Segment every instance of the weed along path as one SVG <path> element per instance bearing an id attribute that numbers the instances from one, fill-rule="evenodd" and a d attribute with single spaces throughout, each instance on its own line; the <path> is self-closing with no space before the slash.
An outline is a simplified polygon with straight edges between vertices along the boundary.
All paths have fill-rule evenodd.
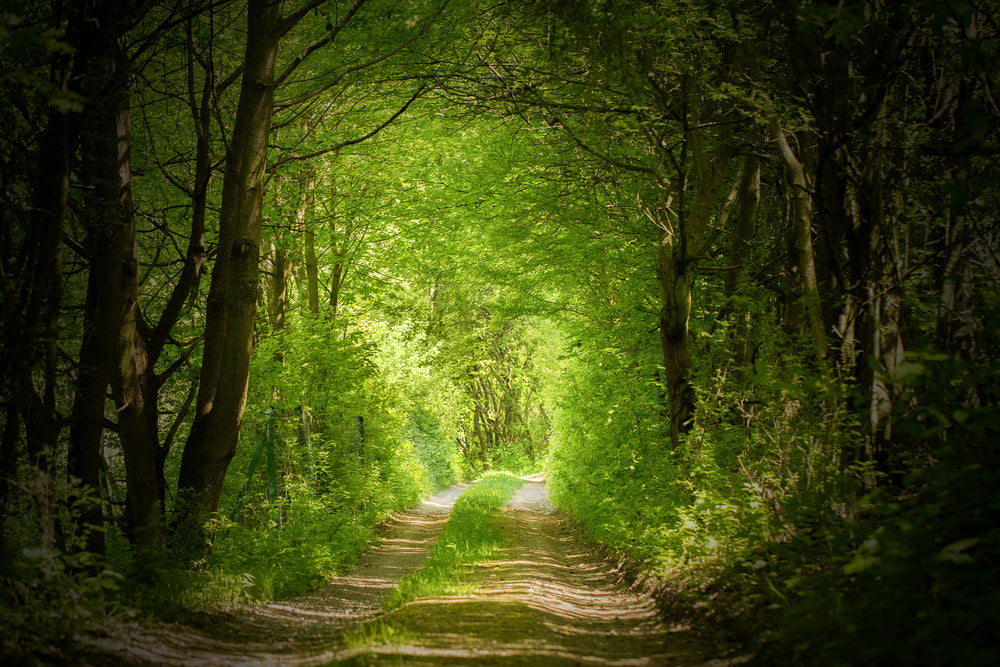
<path id="1" fill-rule="evenodd" d="M 520 481 L 487 479 L 471 488 L 443 527 L 462 488 L 453 488 L 399 518 L 383 541 L 356 570 L 303 597 L 210 617 L 211 622 L 200 627 L 134 628 L 134 634 L 103 642 L 117 664 L 288 665 L 660 665 L 720 667 L 742 663 L 746 658 L 723 658 L 723 648 L 707 646 L 685 627 L 664 623 L 651 597 L 628 587 L 614 565 L 577 537 L 566 517 L 552 509 L 545 482 L 531 476 L 510 496 Z M 384 611 L 386 603 L 397 607 Z"/>

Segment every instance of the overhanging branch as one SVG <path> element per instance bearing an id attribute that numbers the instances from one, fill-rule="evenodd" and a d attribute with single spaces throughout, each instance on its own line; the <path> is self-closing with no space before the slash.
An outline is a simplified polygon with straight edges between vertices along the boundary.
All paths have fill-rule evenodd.
<path id="1" fill-rule="evenodd" d="M 308 160 L 337 151 L 349 146 L 361 143 L 375 136 L 391 124 L 405 112 L 413 102 L 430 89 L 430 85 L 420 87 L 401 107 L 386 120 L 371 131 L 359 137 L 341 142 L 306 154 L 287 156 L 280 159 L 268 167 L 267 172 L 273 172 L 288 162 Z"/>

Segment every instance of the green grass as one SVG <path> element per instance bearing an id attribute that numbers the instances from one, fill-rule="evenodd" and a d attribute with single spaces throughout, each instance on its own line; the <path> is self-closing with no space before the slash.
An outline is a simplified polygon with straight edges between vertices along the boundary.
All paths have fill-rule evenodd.
<path id="1" fill-rule="evenodd" d="M 442 531 L 432 552 L 421 569 L 403 578 L 398 587 L 387 598 L 384 605 L 387 610 L 398 608 L 410 600 L 423 596 L 463 594 L 469 591 L 468 584 L 464 583 L 463 573 L 467 566 L 490 559 L 503 542 L 503 533 L 497 513 L 499 509 L 523 483 L 524 481 L 507 473 L 489 473 L 466 490 L 456 502 L 451 515 Z"/>

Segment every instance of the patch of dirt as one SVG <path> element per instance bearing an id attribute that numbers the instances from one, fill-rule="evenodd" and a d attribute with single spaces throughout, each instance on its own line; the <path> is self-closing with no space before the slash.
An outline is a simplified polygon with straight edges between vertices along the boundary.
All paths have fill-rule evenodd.
<path id="1" fill-rule="evenodd" d="M 432 497 L 413 510 L 398 516 L 388 527 L 380 544 L 362 559 L 361 563 L 347 575 L 335 578 L 307 595 L 227 612 L 207 615 L 194 627 L 176 624 L 129 623 L 107 628 L 105 637 L 86 640 L 90 648 L 87 662 L 92 664 L 171 665 L 302 665 L 325 664 L 336 658 L 343 630 L 375 617 L 381 612 L 383 596 L 404 576 L 418 569 L 429 554 L 455 502 L 468 485 L 457 485 Z"/>

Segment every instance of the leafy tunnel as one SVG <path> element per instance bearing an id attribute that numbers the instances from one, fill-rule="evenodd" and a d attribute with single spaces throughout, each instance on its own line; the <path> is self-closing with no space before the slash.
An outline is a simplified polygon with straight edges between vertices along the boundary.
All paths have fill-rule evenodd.
<path id="1" fill-rule="evenodd" d="M 97 0 L 52 4 L 10 0 L 1 13 L 0 235 L 0 513 L 2 651 L 22 657 L 45 651 L 118 603 L 164 617 L 302 593 L 357 561 L 386 519 L 435 492 L 493 471 L 545 474 L 553 501 L 592 539 L 662 582 L 664 606 L 728 628 L 767 664 L 987 664 L 997 638 L 1000 493 L 997 472 L 1000 305 L 997 216 L 996 2 L 981 2 L 562 0 Z"/>

